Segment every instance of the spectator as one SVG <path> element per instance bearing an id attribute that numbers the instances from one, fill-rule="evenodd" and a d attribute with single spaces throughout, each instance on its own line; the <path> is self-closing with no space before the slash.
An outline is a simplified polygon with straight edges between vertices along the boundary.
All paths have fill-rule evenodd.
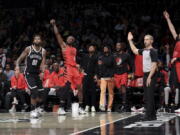
<path id="1" fill-rule="evenodd" d="M 3 53 L 3 48 L 0 48 L 0 64 L 4 70 L 6 62 L 6 56 L 4 52 Z"/>
<path id="2" fill-rule="evenodd" d="M 110 47 L 106 46 L 105 45 L 103 49 L 103 53 L 98 59 L 98 64 L 99 68 L 98 69 L 98 73 L 100 80 L 100 90 L 101 88 L 100 99 L 99 108 L 101 111 L 105 111 L 106 110 L 105 106 L 106 108 L 106 88 L 108 88 L 109 95 L 108 102 L 107 111 L 110 112 L 112 111 L 112 108 L 114 96 L 114 82 L 113 78 L 114 72 L 115 61 L 112 54 L 111 55 L 111 51 Z"/>
<path id="3" fill-rule="evenodd" d="M 10 81 L 12 76 L 14 75 L 14 71 L 12 70 L 11 69 L 10 64 L 6 64 L 5 71 L 4 72 L 8 78 L 8 81 Z"/>
<path id="4" fill-rule="evenodd" d="M 9 112 L 16 112 L 16 105 L 21 103 L 21 107 L 22 111 L 25 111 L 28 107 L 25 97 L 29 97 L 27 93 L 31 94 L 28 92 L 30 92 L 25 81 L 24 75 L 21 73 L 20 73 L 19 69 L 15 69 L 15 75 L 11 77 L 11 88 L 10 93 L 9 91 L 6 95 L 6 109 L 9 110 Z M 12 107 L 10 110 L 9 109 L 11 105 L 10 101 L 12 100 L 13 98 Z"/>

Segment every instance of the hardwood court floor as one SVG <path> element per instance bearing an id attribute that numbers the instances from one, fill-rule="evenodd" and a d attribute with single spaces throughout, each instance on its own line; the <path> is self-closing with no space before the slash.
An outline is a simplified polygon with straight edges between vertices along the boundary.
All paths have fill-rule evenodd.
<path id="1" fill-rule="evenodd" d="M 152 135 L 180 135 L 180 128 L 179 126 L 180 122 L 180 118 L 174 114 L 166 114 L 158 115 L 158 120 L 151 122 L 139 122 L 140 114 L 124 113 L 90 113 L 86 115 L 81 115 L 77 117 L 72 117 L 71 113 L 69 113 L 65 116 L 59 116 L 55 113 L 45 113 L 41 118 L 37 119 L 29 119 L 29 113 L 17 113 L 13 114 L 5 113 L 0 113 L 0 135 L 65 135 L 69 134 L 76 135 Z"/>

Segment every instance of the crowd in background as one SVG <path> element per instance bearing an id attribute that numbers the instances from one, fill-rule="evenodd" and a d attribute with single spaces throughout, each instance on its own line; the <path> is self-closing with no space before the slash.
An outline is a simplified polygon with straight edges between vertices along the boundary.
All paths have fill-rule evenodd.
<path id="1" fill-rule="evenodd" d="M 10 82 L 11 78 L 14 74 L 14 64 L 17 58 L 27 45 L 28 47 L 32 42 L 32 38 L 33 34 L 38 33 L 42 35 L 43 39 L 43 45 L 47 52 L 47 59 L 46 64 L 51 73 L 53 63 L 57 62 L 61 65 L 64 63 L 60 49 L 58 49 L 56 40 L 52 31 L 52 28 L 49 22 L 51 18 L 55 19 L 62 35 L 65 39 L 69 35 L 74 35 L 76 39 L 76 47 L 78 51 L 77 60 L 80 64 L 83 54 L 87 53 L 87 49 L 89 44 L 95 45 L 98 53 L 102 52 L 103 46 L 109 46 L 113 52 L 115 49 L 116 42 L 125 42 L 127 51 L 133 58 L 134 56 L 129 49 L 127 42 L 127 32 L 132 31 L 134 35 L 136 44 L 138 48 L 143 48 L 144 35 L 149 34 L 153 35 L 155 41 L 153 46 L 158 50 L 158 59 L 164 64 L 165 68 L 168 72 L 168 66 L 166 54 L 168 53 L 171 58 L 174 46 L 174 42 L 162 14 L 163 10 L 166 9 L 171 13 L 171 19 L 177 27 L 180 20 L 180 14 L 178 6 L 179 2 L 178 0 L 170 1 L 162 0 L 146 1 L 136 1 L 117 3 L 108 3 L 104 2 L 100 3 L 97 2 L 93 3 L 73 2 L 61 3 L 57 1 L 52 2 L 50 7 L 47 5 L 40 5 L 35 7 L 19 8 L 5 8 L 1 7 L 0 12 L 0 60 L 1 64 L 0 71 L 0 89 L 1 101 L 4 102 L 4 97 L 11 87 Z M 136 63 L 131 58 L 132 63 Z M 134 68 L 137 65 L 133 64 Z"/>

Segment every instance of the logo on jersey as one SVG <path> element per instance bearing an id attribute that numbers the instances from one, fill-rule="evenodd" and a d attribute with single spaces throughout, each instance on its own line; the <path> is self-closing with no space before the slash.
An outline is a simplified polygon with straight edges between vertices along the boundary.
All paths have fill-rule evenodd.
<path id="1" fill-rule="evenodd" d="M 122 59 L 120 58 L 116 58 L 116 65 L 121 65 L 122 61 Z"/>
<path id="2" fill-rule="evenodd" d="M 38 55 L 34 54 L 30 55 L 31 60 L 32 59 L 35 59 L 42 60 L 42 57 Z"/>

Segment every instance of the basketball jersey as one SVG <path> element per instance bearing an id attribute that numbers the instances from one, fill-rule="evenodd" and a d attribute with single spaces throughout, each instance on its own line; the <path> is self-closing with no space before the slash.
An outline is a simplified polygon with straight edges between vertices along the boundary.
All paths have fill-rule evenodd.
<path id="1" fill-rule="evenodd" d="M 175 46 L 173 54 L 173 58 L 180 57 L 180 40 L 178 41 L 177 41 Z"/>
<path id="2" fill-rule="evenodd" d="M 69 46 L 67 46 L 65 50 L 63 52 L 64 62 L 67 67 L 67 65 L 70 66 L 68 65 L 72 66 L 76 66 L 77 65 L 76 60 L 76 48 Z"/>
<path id="3" fill-rule="evenodd" d="M 176 43 L 173 54 L 173 58 L 180 58 L 180 40 L 178 39 L 177 39 Z M 178 79 L 179 84 L 180 82 L 180 62 L 178 61 L 175 62 L 176 71 Z"/>
<path id="4" fill-rule="evenodd" d="M 37 74 L 35 73 L 39 74 L 40 72 L 40 67 L 43 57 L 43 53 L 42 55 L 43 51 L 43 48 L 42 48 L 38 51 L 35 50 L 33 46 L 28 47 L 30 48 L 30 50 L 29 54 L 26 58 L 26 64 L 25 73 L 33 73 Z"/>

